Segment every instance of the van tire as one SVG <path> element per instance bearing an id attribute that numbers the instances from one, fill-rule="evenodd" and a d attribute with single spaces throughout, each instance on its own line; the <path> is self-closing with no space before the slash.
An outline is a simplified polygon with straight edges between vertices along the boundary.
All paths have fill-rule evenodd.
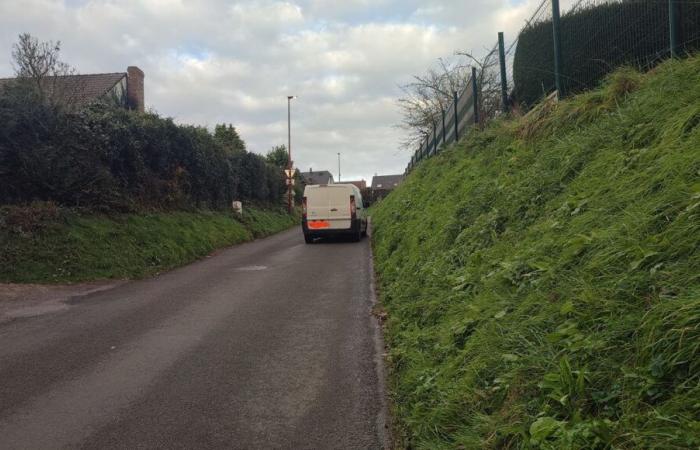
<path id="1" fill-rule="evenodd" d="M 314 240 L 312 236 L 308 234 L 304 234 L 304 239 L 306 244 L 313 244 Z"/>

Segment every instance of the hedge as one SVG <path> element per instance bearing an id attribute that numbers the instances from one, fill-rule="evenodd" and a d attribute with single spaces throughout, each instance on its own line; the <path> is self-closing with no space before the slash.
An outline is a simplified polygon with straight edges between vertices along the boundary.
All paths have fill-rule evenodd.
<path id="1" fill-rule="evenodd" d="M 651 68 L 669 55 L 669 25 L 668 2 L 664 0 L 627 0 L 583 7 L 561 17 L 562 78 L 563 91 L 569 94 L 583 91 L 598 85 L 608 73 L 623 65 L 631 65 L 643 70 Z M 520 32 L 513 63 L 514 91 L 515 99 L 527 108 L 555 89 L 553 53 L 553 32 L 551 19 L 530 24 Z M 685 51 L 690 52 L 700 50 L 700 3 L 681 3 L 681 40 Z"/>
<path id="2" fill-rule="evenodd" d="M 223 208 L 235 199 L 260 203 L 280 203 L 284 188 L 281 168 L 268 163 L 263 156 L 247 152 L 233 127 L 217 126 L 215 134 L 202 127 L 175 124 L 171 118 L 163 118 L 154 113 L 138 114 L 107 103 L 99 103 L 77 110 L 58 107 L 45 101 L 31 88 L 21 83 L 12 83 L 0 90 L 0 204 L 24 204 L 36 201 L 51 201 L 63 206 L 88 208 L 98 210 L 129 211 L 154 208 L 159 209 Z"/>

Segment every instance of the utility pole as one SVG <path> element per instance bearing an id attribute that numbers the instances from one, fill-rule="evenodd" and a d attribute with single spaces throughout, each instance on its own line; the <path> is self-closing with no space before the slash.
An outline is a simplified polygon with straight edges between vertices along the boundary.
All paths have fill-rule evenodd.
<path id="1" fill-rule="evenodd" d="M 293 193 L 293 165 L 291 157 L 291 100 L 295 98 L 295 96 L 287 96 L 288 104 L 288 145 L 287 149 L 288 155 L 288 159 L 286 175 L 286 179 L 288 195 L 288 212 L 291 214 L 293 210 L 292 191 Z"/>
<path id="2" fill-rule="evenodd" d="M 338 159 L 338 183 L 342 182 L 341 181 L 341 166 L 340 157 L 340 153 L 337 153 Z"/>

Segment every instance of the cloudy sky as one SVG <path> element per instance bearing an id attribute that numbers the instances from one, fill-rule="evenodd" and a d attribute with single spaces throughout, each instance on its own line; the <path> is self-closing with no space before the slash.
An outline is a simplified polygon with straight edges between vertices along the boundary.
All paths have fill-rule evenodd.
<path id="1" fill-rule="evenodd" d="M 285 1 L 263 0 L 0 0 L 0 77 L 12 75 L 11 47 L 20 32 L 28 32 L 42 40 L 61 40 L 63 59 L 82 73 L 121 72 L 129 65 L 138 65 L 146 74 L 146 106 L 179 122 L 212 127 L 218 123 L 234 123 L 251 151 L 266 153 L 273 145 L 287 143 L 287 95 L 298 95 L 292 105 L 292 152 L 296 167 L 331 170 L 337 178 L 337 152 L 341 153 L 343 179 L 370 178 L 376 174 L 402 173 L 411 154 L 400 147 L 402 131 L 394 126 L 401 120 L 396 103 L 400 85 L 435 63 L 438 57 L 448 57 L 458 50 L 481 51 L 495 42 L 499 30 L 511 39 L 540 0 L 295 0 Z"/>

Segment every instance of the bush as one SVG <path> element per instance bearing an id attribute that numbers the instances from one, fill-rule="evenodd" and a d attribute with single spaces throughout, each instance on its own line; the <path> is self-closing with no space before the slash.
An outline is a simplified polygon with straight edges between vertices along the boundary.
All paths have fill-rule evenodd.
<path id="1" fill-rule="evenodd" d="M 623 65 L 631 65 L 643 70 L 654 66 L 669 55 L 669 18 L 667 1 L 636 1 L 627 0 L 620 2 L 610 2 L 597 6 L 579 9 L 561 17 L 562 79 L 564 93 L 581 92 L 595 86 L 610 72 Z M 527 25 L 520 33 L 513 63 L 513 70 L 515 98 L 526 106 L 531 106 L 555 88 L 554 74 L 552 21 L 548 20 Z M 700 32 L 700 4 L 685 2 L 680 5 L 683 31 L 682 41 L 686 51 L 691 52 L 700 49 L 700 41 L 696 38 Z"/>
<path id="2" fill-rule="evenodd" d="M 176 125 L 170 118 L 163 118 L 154 113 L 140 114 L 122 109 L 106 102 L 94 104 L 77 112 L 59 109 L 40 99 L 29 85 L 17 82 L 5 87 L 0 96 L 0 204 L 24 204 L 36 201 L 51 201 L 63 206 L 80 207 L 104 211 L 129 211 L 152 208 L 162 209 L 225 208 L 234 200 L 279 205 L 284 188 L 281 170 L 267 163 L 263 156 L 246 152 L 235 131 L 217 128 L 217 135 L 202 127 Z M 232 138 L 239 140 L 229 145 Z"/>

